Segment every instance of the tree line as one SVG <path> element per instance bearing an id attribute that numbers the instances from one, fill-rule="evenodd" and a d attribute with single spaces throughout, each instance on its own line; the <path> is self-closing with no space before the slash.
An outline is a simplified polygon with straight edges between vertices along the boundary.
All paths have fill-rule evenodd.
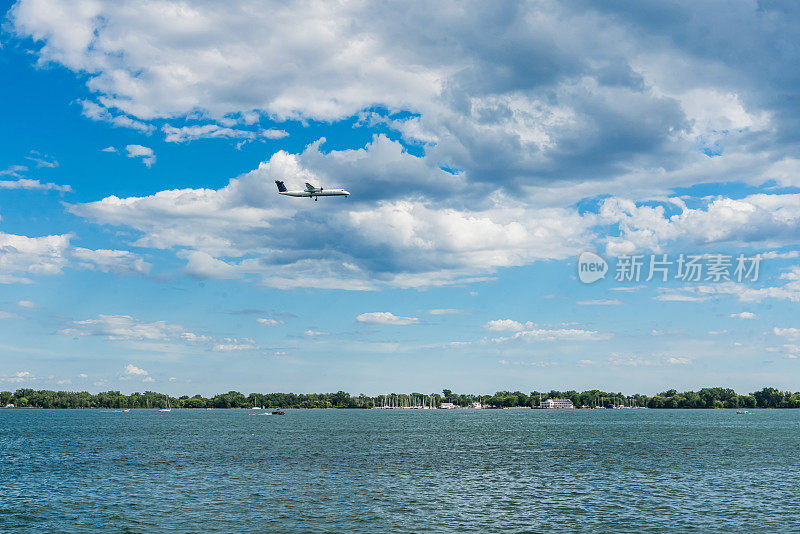
<path id="1" fill-rule="evenodd" d="M 386 394 L 373 397 L 362 394 L 355 396 L 347 392 L 298 394 L 292 393 L 252 393 L 248 395 L 234 391 L 207 397 L 201 395 L 173 397 L 153 391 L 137 392 L 127 395 L 117 391 L 108 391 L 99 393 L 22 389 L 0 392 L 0 406 L 43 408 L 107 408 L 116 409 L 139 408 L 162 408 L 168 405 L 175 408 L 250 408 L 254 407 L 275 408 L 368 408 L 385 406 L 427 406 L 440 407 L 444 401 L 464 408 L 477 402 L 487 407 L 502 408 L 536 407 L 541 401 L 553 398 L 567 398 L 578 408 L 633 406 L 659 409 L 714 408 L 800 408 L 800 392 L 782 391 L 769 386 L 744 396 L 729 388 L 704 388 L 697 391 L 679 392 L 673 389 L 652 396 L 595 390 L 579 392 L 573 390 L 540 392 L 500 391 L 492 395 L 459 394 L 445 388 L 441 393 Z"/>

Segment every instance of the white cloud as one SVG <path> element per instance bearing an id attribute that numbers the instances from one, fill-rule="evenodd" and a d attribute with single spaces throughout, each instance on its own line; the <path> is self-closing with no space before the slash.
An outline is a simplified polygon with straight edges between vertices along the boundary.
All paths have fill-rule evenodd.
<path id="1" fill-rule="evenodd" d="M 760 254 L 765 259 L 792 259 L 800 257 L 800 251 L 793 250 L 792 251 L 780 252 L 774 251 L 770 251 Z"/>
<path id="2" fill-rule="evenodd" d="M 304 336 L 312 337 L 327 336 L 328 334 L 327 332 L 317 331 L 310 329 L 309 329 L 304 332 Z"/>
<path id="3" fill-rule="evenodd" d="M 529 321 L 525 323 L 521 323 L 517 321 L 509 319 L 499 319 L 497 320 L 490 320 L 484 327 L 492 331 L 521 331 L 527 328 L 531 329 L 536 325 Z"/>
<path id="4" fill-rule="evenodd" d="M 301 188 L 303 182 L 322 183 L 319 175 L 302 164 L 322 169 L 320 162 L 340 167 L 337 173 L 357 172 L 361 162 L 345 151 L 322 154 L 314 144 L 299 156 L 279 151 L 257 169 L 232 180 L 226 187 L 217 190 L 201 189 L 168 190 L 144 197 L 119 198 L 112 196 L 96 202 L 70 206 L 72 212 L 104 224 L 131 227 L 143 233 L 135 246 L 174 250 L 187 261 L 186 272 L 197 277 L 238 278 L 255 273 L 264 285 L 283 288 L 304 287 L 311 278 L 318 287 L 364 290 L 387 285 L 403 287 L 420 287 L 482 280 L 499 267 L 523 265 L 539 259 L 565 259 L 587 242 L 592 219 L 565 209 L 534 210 L 525 206 L 488 207 L 479 211 L 440 209 L 423 200 L 373 201 L 368 197 L 373 188 L 351 183 L 348 187 L 361 187 L 366 196 L 342 209 L 331 203 L 315 205 L 311 211 L 306 204 L 276 195 L 273 180 L 280 179 Z M 394 142 L 378 139 L 364 151 L 368 158 L 381 158 Z M 321 254 L 315 236 L 316 229 L 331 234 L 325 254 Z M 274 232 L 274 227 L 303 226 L 304 232 Z M 414 160 L 413 156 L 398 153 L 397 157 Z"/>
<path id="5" fill-rule="evenodd" d="M 397 316 L 389 312 L 370 312 L 361 314 L 356 317 L 357 322 L 382 325 L 410 325 L 419 323 L 419 319 L 414 317 Z"/>
<path id="6" fill-rule="evenodd" d="M 37 307 L 37 306 L 33 301 L 27 300 L 21 300 L 16 303 L 20 307 L 32 309 Z"/>
<path id="7" fill-rule="evenodd" d="M 726 10 L 725 23 L 709 30 L 704 5 L 668 5 L 657 13 L 647 8 L 634 13 L 617 7 L 551 2 L 465 5 L 447 1 L 405 10 L 381 2 L 281 4 L 258 10 L 245 1 L 182 5 L 156 0 L 134 10 L 120 2 L 92 2 L 73 9 L 49 0 L 22 0 L 13 6 L 8 16 L 11 31 L 36 43 L 28 46 L 41 65 L 56 63 L 80 74 L 94 100 L 83 103 L 86 116 L 145 130 L 154 119 L 214 121 L 206 135 L 263 119 L 335 120 L 359 115 L 363 121 L 379 122 L 425 147 L 428 164 L 459 169 L 480 197 L 488 186 L 550 205 L 605 194 L 651 195 L 700 181 L 739 179 L 761 184 L 771 172 L 779 182 L 797 179 L 796 164 L 780 147 L 793 141 L 795 108 L 772 95 L 792 93 L 792 55 L 762 53 L 775 43 L 794 43 L 795 14 L 768 5 L 741 3 Z M 199 135 L 181 130 L 208 126 L 178 126 L 179 138 Z M 395 119 L 394 111 L 410 111 L 413 115 Z M 654 239 L 642 231 L 633 237 L 646 241 Z M 674 20 L 684 20 L 676 39 Z M 364 111 L 384 107 L 389 114 Z M 615 245 L 628 246 L 628 235 Z"/>
<path id="8" fill-rule="evenodd" d="M 787 156 L 782 144 L 794 145 L 795 109 L 773 95 L 792 93 L 792 61 L 786 54 L 752 54 L 777 42 L 794 43 L 792 14 L 748 2 L 726 9 L 726 23 L 709 30 L 702 6 L 666 6 L 662 15 L 556 2 L 466 5 L 445 2 L 405 11 L 384 3 L 349 4 L 315 1 L 256 9 L 244 2 L 181 5 L 155 0 L 135 10 L 120 2 L 90 2 L 73 9 L 47 0 L 21 0 L 10 9 L 9 26 L 42 65 L 57 63 L 80 75 L 92 97 L 81 102 L 85 116 L 149 133 L 157 120 L 169 142 L 216 137 L 245 140 L 283 135 L 283 130 L 259 130 L 262 121 L 359 118 L 365 124 L 379 123 L 425 150 L 425 157 L 415 157 L 387 136 L 378 136 L 365 148 L 328 151 L 317 143 L 298 156 L 281 153 L 222 189 L 167 190 L 146 197 L 104 200 L 71 208 L 74 214 L 140 231 L 139 246 L 172 250 L 186 261 L 186 273 L 199 277 L 259 279 L 266 287 L 297 288 L 312 279 L 323 288 L 421 287 L 486 280 L 501 268 L 569 257 L 608 231 L 607 251 L 659 250 L 677 243 L 694 247 L 722 244 L 793 245 L 800 216 L 798 195 L 751 195 L 742 199 L 712 198 L 693 209 L 676 197 L 645 205 L 618 196 L 649 199 L 691 184 L 737 180 L 760 186 L 769 178 L 784 186 L 797 184 L 799 161 Z M 276 176 L 297 184 L 309 179 L 352 188 L 350 203 L 314 203 L 315 210 L 269 191 Z M 598 218 L 571 208 L 577 200 L 608 194 Z M 321 254 L 312 237 L 322 229 L 333 231 L 331 249 Z M 127 153 L 151 165 L 156 159 L 150 148 L 129 144 Z M 670 38 L 670 20 L 684 20 L 680 39 Z M 277 235 L 291 221 L 307 231 Z"/>
<path id="9" fill-rule="evenodd" d="M 776 327 L 773 329 L 773 333 L 778 336 L 785 337 L 791 340 L 800 340 L 800 329 L 796 328 L 784 328 Z"/>
<path id="10" fill-rule="evenodd" d="M 66 9 L 43 2 L 28 2 L 16 5 L 12 14 L 17 30 L 46 41 L 39 51 L 42 61 L 60 62 L 69 68 L 89 73 L 89 86 L 101 95 L 102 110 L 89 113 L 108 114 L 107 108 L 117 108 L 130 115 L 146 119 L 179 116 L 201 109 L 213 118 L 260 109 L 278 117 L 304 117 L 328 120 L 349 116 L 372 104 L 385 103 L 393 106 L 436 95 L 440 86 L 437 72 L 414 60 L 410 63 L 376 39 L 372 26 L 358 23 L 374 18 L 352 7 L 315 2 L 306 9 L 275 5 L 269 9 L 255 10 L 233 3 L 225 7 L 196 5 L 177 10 L 173 4 L 161 3 L 133 11 L 114 4 L 88 4 L 79 9 Z"/>
<path id="11" fill-rule="evenodd" d="M 611 334 L 603 333 L 597 331 L 577 329 L 534 329 L 519 331 L 508 337 L 493 338 L 492 341 L 496 343 L 502 343 L 517 340 L 521 340 L 530 342 L 543 341 L 593 341 L 606 340 L 612 338 Z"/>
<path id="12" fill-rule="evenodd" d="M 256 321 L 261 324 L 269 326 L 275 326 L 284 324 L 284 322 L 279 320 L 277 320 L 270 318 L 257 318 Z"/>
<path id="13" fill-rule="evenodd" d="M 0 311 L 0 319 L 12 319 L 19 318 L 20 316 L 16 314 L 9 312 L 1 310 Z"/>
<path id="14" fill-rule="evenodd" d="M 211 335 L 192 332 L 179 325 L 161 321 L 148 322 L 139 320 L 129 315 L 98 315 L 97 318 L 69 322 L 66 326 L 58 331 L 59 334 L 78 338 L 86 336 L 99 336 L 112 341 L 125 342 L 140 349 L 162 352 L 184 352 L 190 348 L 200 347 L 213 352 L 229 352 L 258 349 L 254 340 L 247 338 L 216 337 Z"/>
<path id="15" fill-rule="evenodd" d="M 147 376 L 149 373 L 145 370 L 134 365 L 129 363 L 125 366 L 124 371 L 125 375 L 136 376 Z"/>
<path id="16" fill-rule="evenodd" d="M 15 383 L 20 383 L 35 380 L 33 376 L 30 371 L 19 371 L 10 376 L 0 376 L 0 382 Z"/>
<path id="17" fill-rule="evenodd" d="M 444 309 L 431 309 L 428 313 L 432 315 L 468 315 L 470 312 L 464 310 L 449 308 Z"/>
<path id="18" fill-rule="evenodd" d="M 82 107 L 82 114 L 87 118 L 98 121 L 106 122 L 118 127 L 128 128 L 140 131 L 148 134 L 154 130 L 153 126 L 132 118 L 123 114 L 117 114 L 113 113 L 107 108 L 94 102 L 88 100 L 79 101 Z"/>
<path id="19" fill-rule="evenodd" d="M 228 338 L 222 342 L 214 345 L 212 350 L 216 352 L 231 352 L 247 350 L 251 350 L 257 348 L 252 340 L 244 340 L 241 342 L 237 339 L 232 339 Z"/>
<path id="20" fill-rule="evenodd" d="M 82 374 L 79 374 L 79 377 L 84 379 L 87 378 L 88 378 L 88 374 L 84 373 L 80 373 Z"/>
<path id="21" fill-rule="evenodd" d="M 24 172 L 28 170 L 28 166 L 18 165 L 10 165 L 7 169 L 0 171 L 0 176 L 11 176 L 15 177 L 20 178 L 22 177 Z"/>
<path id="22" fill-rule="evenodd" d="M 141 160 L 149 169 L 156 160 L 156 158 L 153 149 L 145 146 L 134 144 L 130 144 L 125 147 L 127 153 L 127 157 L 132 158 L 141 158 Z"/>
<path id="23" fill-rule="evenodd" d="M 288 136 L 287 132 L 275 129 L 254 131 L 228 128 L 214 124 L 198 125 L 179 127 L 174 127 L 167 124 L 163 126 L 163 130 L 166 135 L 165 140 L 167 142 L 181 143 L 198 139 L 209 138 L 223 138 L 232 139 L 253 140 L 258 138 L 273 139 L 279 139 Z"/>
<path id="24" fill-rule="evenodd" d="M 600 215 L 603 220 L 620 225 L 620 236 L 607 238 L 607 254 L 615 255 L 648 250 L 659 252 L 671 242 L 679 241 L 681 246 L 718 244 L 739 246 L 761 244 L 773 247 L 796 242 L 794 231 L 800 221 L 800 194 L 755 194 L 739 199 L 719 197 L 711 199 L 704 208 L 689 209 L 681 199 L 669 198 L 667 204 L 680 212 L 670 216 L 665 206 L 661 204 L 654 206 L 638 205 L 632 201 L 618 198 L 606 199 L 601 206 Z"/>
<path id="25" fill-rule="evenodd" d="M 646 286 L 640 285 L 638 286 L 622 286 L 610 288 L 609 289 L 613 291 L 628 292 L 635 292 L 640 290 L 644 288 Z"/>
<path id="26" fill-rule="evenodd" d="M 72 190 L 71 185 L 60 185 L 52 183 L 43 183 L 36 179 L 21 178 L 17 180 L 0 180 L 0 189 L 17 189 L 40 190 L 46 191 L 51 190 L 63 192 L 71 192 Z"/>
<path id="27" fill-rule="evenodd" d="M 691 363 L 691 361 L 689 358 L 681 357 L 671 357 L 667 358 L 666 363 L 670 365 L 687 365 Z"/>
<path id="28" fill-rule="evenodd" d="M 47 154 L 43 154 L 37 151 L 32 150 L 29 155 L 24 158 L 35 163 L 37 168 L 55 168 L 59 166 L 59 162 Z"/>
<path id="29" fill-rule="evenodd" d="M 177 380 L 177 378 L 175 377 L 169 377 L 168 381 L 173 382 Z"/>
<path id="30" fill-rule="evenodd" d="M 0 232 L 0 283 L 33 283 L 31 276 L 52 275 L 60 274 L 64 268 L 71 266 L 77 268 L 92 269 L 119 274 L 146 274 L 151 266 L 132 252 L 117 250 L 94 250 L 71 246 L 70 242 L 72 238 L 70 234 L 30 237 Z"/>
<path id="31" fill-rule="evenodd" d="M 597 299 L 593 300 L 578 301 L 577 304 L 584 306 L 610 306 L 621 305 L 624 303 L 617 299 Z"/>
<path id="32" fill-rule="evenodd" d="M 58 274 L 68 264 L 69 235 L 55 235 L 39 237 L 29 237 L 4 233 L 0 232 L 0 283 L 31 283 L 31 280 L 24 275 L 47 275 Z M 13 273 L 20 273 L 24 276 L 19 276 Z"/>
<path id="33" fill-rule="evenodd" d="M 644 367 L 674 365 L 686 365 L 691 364 L 692 360 L 685 357 L 666 356 L 652 355 L 644 356 L 613 353 L 608 360 L 608 364 L 612 366 L 635 367 Z"/>
<path id="34" fill-rule="evenodd" d="M 535 362 L 527 361 L 510 361 L 502 359 L 497 362 L 503 365 L 519 366 L 542 367 L 548 367 L 553 366 L 559 364 L 556 362 L 540 361 L 533 361 Z"/>
<path id="35" fill-rule="evenodd" d="M 139 256 L 129 251 L 121 250 L 107 250 L 101 249 L 93 250 L 77 247 L 72 252 L 71 256 L 80 267 L 91 270 L 98 270 L 102 272 L 111 272 L 120 275 L 147 275 L 153 265 L 145 261 Z"/>
<path id="36" fill-rule="evenodd" d="M 696 296 L 688 294 L 676 292 L 668 291 L 670 292 L 664 292 L 652 298 L 656 300 L 670 302 L 702 302 L 707 300 L 711 297 L 705 296 Z"/>
<path id="37" fill-rule="evenodd" d="M 71 322 L 69 326 L 60 330 L 59 334 L 71 336 L 102 336 L 112 340 L 141 340 L 154 341 L 180 337 L 185 331 L 182 327 L 162 321 L 149 322 L 142 322 L 128 315 L 98 315 L 97 319 L 89 319 Z"/>
<path id="38" fill-rule="evenodd" d="M 752 319 L 756 317 L 756 314 L 749 312 L 744 311 L 746 312 L 734 313 L 729 315 L 729 317 L 734 318 L 748 319 Z"/>
<path id="39" fill-rule="evenodd" d="M 117 153 L 119 151 L 113 146 L 108 146 L 108 147 L 101 149 L 101 152 L 113 153 Z"/>

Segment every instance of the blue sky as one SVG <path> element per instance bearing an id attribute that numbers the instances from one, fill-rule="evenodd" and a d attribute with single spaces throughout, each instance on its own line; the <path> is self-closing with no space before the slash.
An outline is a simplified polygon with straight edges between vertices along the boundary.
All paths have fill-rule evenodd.
<path id="1" fill-rule="evenodd" d="M 749 391 L 767 384 L 795 390 L 800 342 L 796 309 L 800 296 L 800 190 L 797 9 L 790 3 L 640 3 L 624 12 L 581 2 L 460 3 L 401 9 L 381 4 L 246 5 L 98 2 L 67 10 L 45 0 L 3 4 L 0 182 L 0 389 L 21 387 L 185 393 L 346 390 L 355 393 L 456 390 L 486 393 L 501 389 L 598 388 L 641 392 L 720 385 Z M 621 282 L 613 278 L 619 255 L 653 255 L 762 255 L 758 280 L 684 280 Z M 298 188 L 306 181 L 350 190 L 352 196 L 311 201 L 277 196 L 274 179 Z M 609 262 L 607 278 L 585 285 L 577 277 L 577 257 L 592 250 Z"/>

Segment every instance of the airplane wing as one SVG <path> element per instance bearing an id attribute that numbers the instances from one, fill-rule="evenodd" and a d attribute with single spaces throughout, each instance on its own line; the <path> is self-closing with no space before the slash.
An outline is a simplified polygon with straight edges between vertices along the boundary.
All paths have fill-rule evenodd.
<path id="1" fill-rule="evenodd" d="M 309 192 L 313 192 L 317 190 L 317 188 L 310 184 L 306 182 L 305 185 L 307 191 Z"/>

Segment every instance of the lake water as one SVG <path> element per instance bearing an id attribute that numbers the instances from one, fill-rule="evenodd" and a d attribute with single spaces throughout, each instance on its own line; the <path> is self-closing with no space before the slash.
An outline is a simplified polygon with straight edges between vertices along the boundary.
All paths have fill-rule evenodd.
<path id="1" fill-rule="evenodd" d="M 561 411 L 519 410 L 386 411 L 380 410 L 287 410 L 285 416 L 260 416 L 252 410 L 133 410 L 128 413 L 100 410 L 0 410 L 0 532 L 17 532 L 683 532 L 800 532 L 800 453 L 800 410 L 753 410 L 751 415 L 737 415 L 731 410 L 579 410 Z"/>

